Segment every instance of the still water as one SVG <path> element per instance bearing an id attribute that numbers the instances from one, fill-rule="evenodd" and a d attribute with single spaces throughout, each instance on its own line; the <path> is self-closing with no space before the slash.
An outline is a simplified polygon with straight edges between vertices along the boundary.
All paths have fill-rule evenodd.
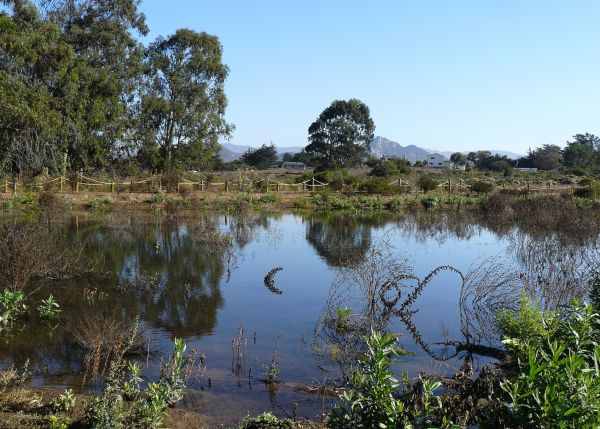
<path id="1" fill-rule="evenodd" d="M 395 370 L 415 377 L 421 371 L 452 375 L 468 357 L 476 371 L 494 358 L 457 350 L 452 344 L 469 342 L 493 347 L 500 346 L 490 315 L 505 305 L 514 304 L 522 287 L 548 306 L 561 305 L 575 297 L 585 298 L 587 282 L 598 255 L 597 233 L 559 234 L 513 226 L 489 226 L 466 215 L 350 215 L 278 213 L 227 214 L 205 213 L 182 217 L 82 214 L 44 220 L 70 244 L 85 243 L 86 256 L 96 262 L 103 276 L 42 285 L 40 297 L 51 290 L 63 309 L 59 325 L 30 319 L 1 342 L 1 366 L 30 360 L 34 371 L 33 384 L 80 390 L 94 388 L 88 379 L 84 385 L 84 352 L 75 342 L 71 327 L 95 309 L 83 295 L 91 290 L 101 294 L 102 307 L 119 320 L 131 321 L 139 317 L 148 352 L 139 356 L 147 380 L 157 379 L 162 361 L 170 354 L 173 337 L 185 338 L 189 349 L 205 355 L 205 370 L 195 373 L 181 407 L 192 408 L 207 416 L 210 424 L 235 422 L 247 414 L 270 410 L 280 415 L 293 414 L 313 418 L 332 404 L 331 398 L 307 392 L 301 386 L 338 382 L 347 369 L 330 343 L 334 337 L 321 324 L 336 307 L 360 308 L 360 293 L 350 293 L 346 300 L 333 299 L 360 261 L 368 258 L 372 249 L 384 243 L 405 269 L 421 280 L 438 266 L 450 265 L 466 275 L 465 283 L 456 272 L 442 271 L 435 275 L 408 309 L 408 322 L 392 315 L 385 326 L 400 335 L 400 346 L 410 352 L 395 364 Z M 275 353 L 280 383 L 269 388 L 261 381 Z M 274 267 L 283 268 L 273 276 L 277 293 L 265 286 L 264 277 Z M 241 362 L 232 350 L 241 343 Z"/>

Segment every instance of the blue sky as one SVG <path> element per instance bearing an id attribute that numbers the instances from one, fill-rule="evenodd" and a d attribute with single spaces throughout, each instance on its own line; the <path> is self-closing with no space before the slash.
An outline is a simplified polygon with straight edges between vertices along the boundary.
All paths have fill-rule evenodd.
<path id="1" fill-rule="evenodd" d="M 335 99 L 359 98 L 369 106 L 376 125 L 376 135 L 383 135 L 404 145 L 413 144 L 437 150 L 499 149 L 524 153 L 527 149 L 545 143 L 563 144 L 574 134 L 580 132 L 600 133 L 600 2 L 596 1 L 416 0 L 412 1 L 306 0 L 144 0 L 141 5 L 151 31 L 147 41 L 185 27 L 218 35 L 223 45 L 225 63 L 231 68 L 226 87 L 229 103 L 226 118 L 237 126 L 231 143 L 257 146 L 271 141 L 280 146 L 302 146 L 306 144 L 308 125 Z"/>

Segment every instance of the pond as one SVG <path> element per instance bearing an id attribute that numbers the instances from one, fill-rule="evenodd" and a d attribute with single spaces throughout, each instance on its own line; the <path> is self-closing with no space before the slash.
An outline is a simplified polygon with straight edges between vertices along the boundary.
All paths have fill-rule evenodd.
<path id="1" fill-rule="evenodd" d="M 338 324 L 346 306 L 352 312 L 366 308 L 355 279 L 365 277 L 366 261 L 381 256 L 381 263 L 396 263 L 396 268 L 412 275 L 404 278 L 399 304 L 421 283 L 422 290 L 402 315 L 385 313 L 385 305 L 374 318 L 399 335 L 399 345 L 409 352 L 395 363 L 395 371 L 415 378 L 420 371 L 450 375 L 468 361 L 476 371 L 494 359 L 494 354 L 464 346 L 474 344 L 494 350 L 500 346 L 493 322 L 494 312 L 517 301 L 521 288 L 550 308 L 585 296 L 599 250 L 598 232 L 546 232 L 517 225 L 488 225 L 467 214 L 453 213 L 388 215 L 380 214 L 260 213 L 231 214 L 205 213 L 176 217 L 116 213 L 103 214 L 82 213 L 34 220 L 57 232 L 70 247 L 84 243 L 85 258 L 96 262 L 102 274 L 75 280 L 44 283 L 36 294 L 44 298 L 50 290 L 63 308 L 59 324 L 30 318 L 1 339 L 0 365 L 32 363 L 34 385 L 88 390 L 96 387 L 86 367 L 86 354 L 75 338 L 83 323 L 97 312 L 118 321 L 139 321 L 145 347 L 138 357 L 148 380 L 157 379 L 162 362 L 170 355 L 173 338 L 184 338 L 197 358 L 198 366 L 190 370 L 187 393 L 180 405 L 206 415 L 210 424 L 235 422 L 246 415 L 271 410 L 280 415 L 315 417 L 331 406 L 333 398 L 309 391 L 318 385 L 339 383 L 348 372 L 350 337 Z M 266 385 L 263 380 L 273 360 L 281 383 Z M 422 282 L 432 270 L 449 264 L 465 276 L 448 269 L 434 274 L 429 281 Z M 265 275 L 279 266 L 271 275 L 272 284 L 267 288 Z"/>

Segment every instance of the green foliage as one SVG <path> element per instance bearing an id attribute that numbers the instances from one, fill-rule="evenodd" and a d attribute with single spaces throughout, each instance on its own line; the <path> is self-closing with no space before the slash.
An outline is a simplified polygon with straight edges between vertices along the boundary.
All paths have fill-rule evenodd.
<path id="1" fill-rule="evenodd" d="M 492 191 L 494 187 L 492 183 L 484 181 L 478 180 L 480 181 L 476 181 L 471 184 L 471 190 L 479 194 L 486 194 Z"/>
<path id="2" fill-rule="evenodd" d="M 600 423 L 600 378 L 598 373 L 600 365 L 600 317 L 592 306 L 583 306 L 576 302 L 564 314 L 556 313 L 542 316 L 539 311 L 533 310 L 530 303 L 523 299 L 512 320 L 500 323 L 505 333 L 504 342 L 516 367 L 517 376 L 503 381 L 500 385 L 506 396 L 506 418 L 510 427 L 556 427 L 567 428 L 598 427 Z M 516 325 L 520 320 L 524 320 L 531 330 Z"/>
<path id="3" fill-rule="evenodd" d="M 57 318 L 61 311 L 60 306 L 51 293 L 48 298 L 41 301 L 37 308 L 38 312 L 42 318 L 51 319 Z"/>
<path id="4" fill-rule="evenodd" d="M 225 121 L 224 116 L 227 101 L 224 91 L 224 84 L 229 70 L 222 62 L 222 48 L 217 37 L 187 29 L 180 29 L 167 38 L 160 37 L 146 49 L 146 75 L 141 98 L 140 133 L 141 146 L 139 154 L 141 162 L 148 168 L 169 168 L 180 162 L 188 168 L 205 169 L 210 167 L 219 148 L 218 138 L 230 135 L 232 126 Z"/>
<path id="5" fill-rule="evenodd" d="M 545 314 L 539 309 L 539 305 L 530 301 L 523 290 L 520 296 L 516 310 L 504 309 L 499 312 L 496 318 L 497 325 L 503 337 L 508 338 L 524 338 L 544 335 L 547 331 L 546 327 L 547 319 Z"/>
<path id="6" fill-rule="evenodd" d="M 407 174 L 411 173 L 410 163 L 406 160 L 398 158 L 388 160 L 375 162 L 371 161 L 371 165 L 372 169 L 370 173 L 371 176 L 380 177 L 385 177 L 387 178 L 397 176 L 401 174 Z"/>
<path id="7" fill-rule="evenodd" d="M 380 197 L 376 196 L 362 196 L 362 195 L 357 197 L 357 205 L 361 207 L 362 208 L 367 208 L 375 210 L 380 210 L 382 207 L 382 202 Z"/>
<path id="8" fill-rule="evenodd" d="M 420 202 L 423 208 L 427 210 L 432 210 L 436 208 L 440 205 L 440 199 L 436 197 L 432 196 L 427 196 L 425 197 L 420 199 Z"/>
<path id="9" fill-rule="evenodd" d="M 293 202 L 293 208 L 296 209 L 303 209 L 310 208 L 312 205 L 312 199 L 303 197 L 301 198 L 295 199 Z"/>
<path id="10" fill-rule="evenodd" d="M 396 338 L 388 333 L 372 333 L 368 341 L 368 349 L 366 355 L 361 358 L 357 368 L 353 369 L 351 379 L 352 388 L 340 395 L 340 404 L 333 409 L 327 424 L 330 429 L 371 428 L 395 428 L 404 412 L 404 403 L 394 396 L 399 386 L 390 369 L 391 360 L 396 354 Z"/>
<path id="11" fill-rule="evenodd" d="M 592 179 L 586 178 L 581 180 L 579 184 L 584 187 L 575 189 L 574 196 L 581 198 L 591 199 L 600 198 L 600 183 Z"/>
<path id="12" fill-rule="evenodd" d="M 260 198 L 260 202 L 263 203 L 275 203 L 281 201 L 281 195 L 273 193 L 269 193 L 262 195 Z"/>
<path id="13" fill-rule="evenodd" d="M 564 166 L 571 168 L 578 168 L 586 170 L 594 170 L 598 168 L 598 161 L 600 158 L 600 138 L 592 134 L 585 133 L 573 136 L 573 141 L 569 141 L 562 153 L 564 158 Z"/>
<path id="14" fill-rule="evenodd" d="M 370 178 L 372 179 L 367 179 L 361 182 L 358 187 L 358 190 L 364 192 L 371 194 L 389 194 L 393 192 L 391 187 L 390 187 L 388 179 L 376 178 Z"/>
<path id="15" fill-rule="evenodd" d="M 426 193 L 437 188 L 439 184 L 438 180 L 432 176 L 428 175 L 423 175 L 418 178 L 417 182 L 417 186 L 425 193 Z"/>
<path id="16" fill-rule="evenodd" d="M 245 153 L 242 156 L 241 160 L 246 164 L 255 168 L 260 169 L 266 169 L 277 162 L 278 157 L 276 148 L 272 142 L 269 146 L 264 144 L 259 148 L 254 150 L 250 149 Z"/>
<path id="17" fill-rule="evenodd" d="M 71 418 L 69 417 L 61 417 L 54 415 L 52 415 L 48 417 L 48 419 L 49 429 L 67 429 L 71 426 L 72 422 Z"/>
<path id="18" fill-rule="evenodd" d="M 319 208 L 325 208 L 335 210 L 346 210 L 355 208 L 354 203 L 351 199 L 343 197 L 336 197 L 329 194 L 322 194 L 320 198 L 315 199 L 314 201 Z"/>
<path id="19" fill-rule="evenodd" d="M 405 200 L 401 197 L 397 197 L 390 199 L 386 204 L 387 209 L 394 212 L 397 212 L 401 210 L 405 203 Z"/>
<path id="20" fill-rule="evenodd" d="M 55 410 L 59 412 L 64 411 L 70 411 L 75 407 L 76 401 L 75 395 L 71 389 L 66 389 L 63 393 L 53 400 L 52 405 Z"/>
<path id="21" fill-rule="evenodd" d="M 357 165 L 366 157 L 369 145 L 373 138 L 373 134 L 375 127 L 368 106 L 356 99 L 336 100 L 320 114 L 316 121 L 311 124 L 308 130 L 309 145 L 304 149 L 307 153 L 315 158 L 320 165 L 329 168 L 345 167 Z"/>
<path id="22" fill-rule="evenodd" d="M 279 419 L 275 416 L 269 412 L 266 412 L 261 414 L 256 417 L 252 418 L 248 416 L 243 421 L 238 427 L 238 429 L 291 429 L 295 427 L 293 420 L 289 419 Z"/>
<path id="23" fill-rule="evenodd" d="M 7 289 L 3 289 L 0 293 L 0 330 L 1 330 L 12 325 L 16 319 L 26 313 L 28 307 L 25 303 L 25 297 L 22 291 L 11 291 Z"/>
<path id="24" fill-rule="evenodd" d="M 113 379 L 109 381 L 102 397 L 94 397 L 87 406 L 85 420 L 87 425 L 93 429 L 151 429 L 160 428 L 165 417 L 167 408 L 176 404 L 183 397 L 185 386 L 183 379 L 184 368 L 189 358 L 185 355 L 186 345 L 182 339 L 175 339 L 173 353 L 170 364 L 165 367 L 158 383 L 149 383 L 144 392 L 139 387 L 141 381 L 139 365 L 129 364 L 130 375 L 128 380 Z M 132 401 L 126 401 L 128 397 Z"/>

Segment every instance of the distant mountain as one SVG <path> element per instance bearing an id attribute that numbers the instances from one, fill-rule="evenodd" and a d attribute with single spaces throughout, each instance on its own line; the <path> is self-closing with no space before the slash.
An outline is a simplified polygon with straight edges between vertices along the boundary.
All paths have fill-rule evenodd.
<path id="1" fill-rule="evenodd" d="M 403 158 L 413 163 L 419 160 L 425 160 L 427 156 L 430 152 L 418 147 L 414 145 L 403 146 L 398 143 L 377 135 L 371 143 L 370 149 L 371 155 L 379 158 L 384 157 Z"/>
<path id="2" fill-rule="evenodd" d="M 249 150 L 253 150 L 257 148 L 250 146 L 238 145 L 230 143 L 221 143 L 221 150 L 219 154 L 225 162 L 230 162 L 237 159 L 241 158 L 242 155 Z M 297 153 L 301 151 L 304 147 L 298 147 L 294 146 L 288 147 L 280 147 L 276 146 L 277 152 L 280 157 L 286 153 Z"/>

